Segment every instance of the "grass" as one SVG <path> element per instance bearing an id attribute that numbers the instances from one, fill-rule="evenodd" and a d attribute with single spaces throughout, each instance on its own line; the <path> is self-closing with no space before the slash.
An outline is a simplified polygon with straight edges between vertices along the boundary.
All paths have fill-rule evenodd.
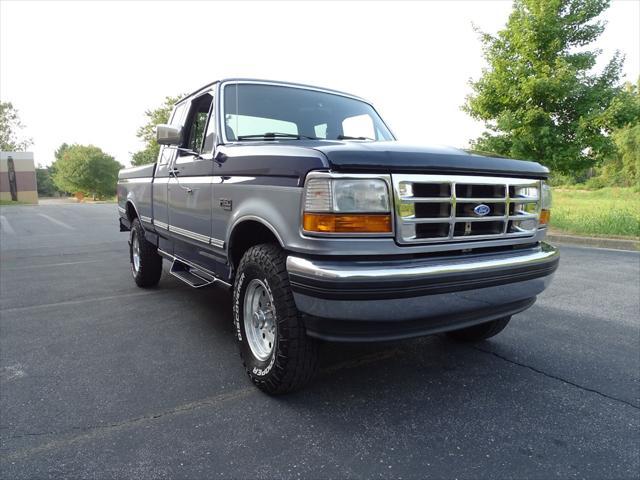
<path id="1" fill-rule="evenodd" d="M 583 190 L 558 188 L 553 190 L 553 204 L 551 218 L 551 229 L 573 234 L 593 236 L 636 238 L 640 237 L 640 191 L 636 188 L 605 188 L 597 190 Z"/>
<path id="2" fill-rule="evenodd" d="M 18 201 L 4 200 L 0 200 L 0 206 L 17 205 L 26 205 L 26 203 L 24 202 Z"/>

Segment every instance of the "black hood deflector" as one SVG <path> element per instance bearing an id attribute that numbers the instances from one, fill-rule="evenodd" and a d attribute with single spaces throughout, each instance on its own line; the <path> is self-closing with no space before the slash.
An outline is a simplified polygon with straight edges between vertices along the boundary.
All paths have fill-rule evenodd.
<path id="1" fill-rule="evenodd" d="M 355 141 L 325 142 L 308 142 L 307 145 L 323 153 L 327 158 L 332 170 L 349 172 L 368 171 L 402 173 L 458 174 L 471 175 L 508 176 L 543 179 L 548 177 L 549 171 L 546 167 L 534 162 L 482 156 L 451 148 L 441 147 L 428 147 L 402 144 L 398 142 L 373 142 Z"/>

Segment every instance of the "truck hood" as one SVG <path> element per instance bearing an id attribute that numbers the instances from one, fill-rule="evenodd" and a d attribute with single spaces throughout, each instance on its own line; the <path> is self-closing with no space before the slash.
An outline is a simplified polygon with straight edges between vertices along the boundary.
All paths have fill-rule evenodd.
<path id="1" fill-rule="evenodd" d="M 547 178 L 549 173 L 547 168 L 535 162 L 498 158 L 472 154 L 457 149 L 446 147 L 429 147 L 392 142 L 340 141 L 325 141 L 321 142 L 310 142 L 306 145 L 323 153 L 327 158 L 332 169 L 338 171 L 377 171 L 421 173 L 443 173 L 500 176 L 515 176 L 529 178 Z"/>

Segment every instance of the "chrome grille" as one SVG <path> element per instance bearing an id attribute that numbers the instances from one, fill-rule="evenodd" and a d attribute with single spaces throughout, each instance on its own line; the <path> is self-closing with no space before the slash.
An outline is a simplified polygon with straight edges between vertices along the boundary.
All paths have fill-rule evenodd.
<path id="1" fill-rule="evenodd" d="M 430 175 L 399 175 L 393 174 L 392 178 L 394 193 L 397 225 L 396 232 L 398 242 L 406 244 L 482 240 L 533 236 L 537 231 L 540 205 L 540 180 L 468 176 Z"/>

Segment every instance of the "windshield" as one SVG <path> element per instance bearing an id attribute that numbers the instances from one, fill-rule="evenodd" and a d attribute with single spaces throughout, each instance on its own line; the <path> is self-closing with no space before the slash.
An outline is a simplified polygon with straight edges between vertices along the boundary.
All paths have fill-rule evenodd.
<path id="1" fill-rule="evenodd" d="M 228 84 L 223 88 L 225 133 L 228 141 L 272 140 L 277 139 L 287 140 L 310 139 L 382 141 L 394 140 L 392 136 L 374 109 L 365 102 L 335 94 L 294 87 L 257 84 Z"/>

